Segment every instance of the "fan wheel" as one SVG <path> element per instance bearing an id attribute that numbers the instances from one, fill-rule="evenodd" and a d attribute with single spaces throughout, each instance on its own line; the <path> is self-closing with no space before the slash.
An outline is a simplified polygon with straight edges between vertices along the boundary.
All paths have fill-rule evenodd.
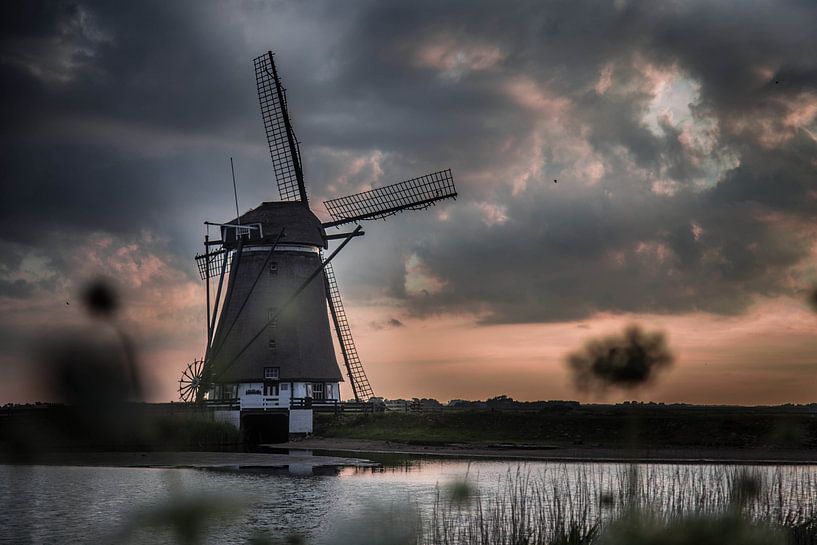
<path id="1" fill-rule="evenodd" d="M 204 360 L 197 359 L 187 365 L 180 378 L 178 391 L 180 400 L 186 402 L 191 402 L 196 400 L 197 393 L 201 383 L 204 367 Z"/>

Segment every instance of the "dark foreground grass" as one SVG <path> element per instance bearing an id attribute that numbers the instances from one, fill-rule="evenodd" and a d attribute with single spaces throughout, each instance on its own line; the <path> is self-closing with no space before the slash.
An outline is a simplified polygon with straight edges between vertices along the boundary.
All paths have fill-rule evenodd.
<path id="1" fill-rule="evenodd" d="M 369 504 L 362 506 L 356 515 L 327 530 L 324 545 L 817 545 L 817 520 L 814 501 L 815 480 L 810 472 L 789 467 L 747 471 L 736 467 L 712 466 L 704 470 L 680 465 L 669 470 L 647 465 L 638 472 L 631 466 L 620 465 L 616 471 L 603 470 L 599 465 L 588 464 L 580 467 L 554 465 L 542 472 L 530 472 L 524 466 L 508 472 L 488 494 L 480 490 L 478 475 L 439 485 L 433 505 L 403 504 L 381 505 L 374 496 Z M 142 513 L 132 527 L 144 531 L 151 526 L 172 527 L 182 544 L 208 543 L 206 525 L 222 514 L 215 503 L 187 500 L 157 508 L 157 513 Z M 280 540 L 259 533 L 248 542 L 257 545 L 313 543 L 295 534 Z M 234 510 L 234 502 L 225 504 Z"/>
<path id="2" fill-rule="evenodd" d="M 212 420 L 207 413 L 182 413 L 177 415 L 155 414 L 143 411 L 124 410 L 120 407 L 120 411 L 111 411 L 105 414 L 95 410 L 59 408 L 31 416 L 27 415 L 7 417 L 0 420 L 0 461 L 20 463 L 35 463 L 40 454 L 52 451 L 213 451 L 236 450 L 241 447 L 241 436 L 239 430 L 227 423 Z"/>
<path id="3" fill-rule="evenodd" d="M 703 471 L 679 465 L 668 474 L 648 465 L 639 475 L 631 467 L 612 474 L 595 471 L 591 465 L 584 471 L 555 469 L 548 474 L 532 474 L 521 469 L 507 474 L 496 495 L 483 497 L 475 487 L 469 497 L 442 488 L 430 516 L 421 517 L 417 542 L 427 545 L 509 545 L 516 544 L 543 545 L 616 544 L 637 545 L 780 544 L 803 545 L 817 543 L 817 527 L 812 499 L 815 482 L 810 474 L 786 468 L 775 469 L 773 473 L 746 472 L 737 468 L 713 467 Z"/>
<path id="4" fill-rule="evenodd" d="M 468 479 L 439 487 L 435 502 L 430 510 L 418 506 L 386 510 L 372 509 L 327 540 L 325 544 L 488 545 L 808 545 L 817 543 L 817 527 L 812 499 L 815 484 L 809 473 L 800 472 L 795 479 L 791 469 L 779 468 L 772 473 L 746 472 L 736 468 L 714 467 L 702 472 L 681 465 L 667 473 L 648 468 L 640 474 L 625 466 L 613 473 L 599 471 L 590 466 L 584 471 L 555 466 L 551 471 L 535 474 L 522 469 L 508 472 L 493 495 L 485 495 Z"/>

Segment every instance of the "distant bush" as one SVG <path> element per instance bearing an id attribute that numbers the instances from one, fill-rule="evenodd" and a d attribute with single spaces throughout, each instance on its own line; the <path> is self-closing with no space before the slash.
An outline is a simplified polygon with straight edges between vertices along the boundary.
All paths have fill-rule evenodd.
<path id="1" fill-rule="evenodd" d="M 216 450 L 233 449 L 241 442 L 240 431 L 232 425 L 224 422 L 215 422 L 203 418 L 189 417 L 161 417 L 154 422 L 155 439 L 148 445 L 157 450 Z"/>
<path id="2" fill-rule="evenodd" d="M 52 450 L 109 451 L 145 450 L 149 451 L 198 450 L 204 451 L 235 450 L 240 447 L 241 439 L 239 430 L 227 423 L 212 421 L 207 414 L 154 414 L 140 405 L 118 405 L 117 420 L 118 424 L 95 427 L 93 418 L 85 408 L 55 407 L 32 414 L 22 414 L 4 418 L 0 425 L 0 452 L 12 460 L 22 462 L 36 457 L 38 453 Z"/>

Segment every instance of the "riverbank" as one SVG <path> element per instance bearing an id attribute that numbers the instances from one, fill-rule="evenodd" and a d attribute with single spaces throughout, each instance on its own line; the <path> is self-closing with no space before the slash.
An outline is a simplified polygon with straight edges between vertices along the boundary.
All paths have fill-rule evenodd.
<path id="1" fill-rule="evenodd" d="M 496 410 L 436 411 L 364 414 L 315 415 L 315 437 L 335 441 L 341 440 L 378 441 L 380 446 L 398 444 L 402 450 L 455 452 L 467 449 L 481 454 L 499 452 L 503 455 L 535 456 L 546 458 L 619 459 L 632 456 L 633 446 L 637 447 L 637 458 L 768 460 L 817 462 L 817 414 L 780 407 L 720 407 L 643 405 L 591 406 L 584 405 L 532 411 Z"/>
<path id="2" fill-rule="evenodd" d="M 0 427 L 0 463 L 142 467 L 284 467 L 291 463 L 314 467 L 358 465 L 368 457 L 388 464 L 413 456 L 521 460 L 618 462 L 623 461 L 689 463 L 777 464 L 817 464 L 817 414 L 808 407 L 723 407 L 640 405 L 561 405 L 537 410 L 458 410 L 402 412 L 315 414 L 314 435 L 308 439 L 264 446 L 271 454 L 245 453 L 239 430 L 227 424 L 210 421 L 187 413 L 148 415 L 116 428 L 107 435 L 90 427 L 76 427 L 85 421 L 60 408 L 29 415 L 9 413 Z M 298 451 L 287 457 L 290 448 Z"/>
<path id="3" fill-rule="evenodd" d="M 628 462 L 704 464 L 708 463 L 729 464 L 805 465 L 817 464 L 817 451 L 809 449 L 743 449 L 725 448 L 711 449 L 689 448 L 640 449 L 587 447 L 583 448 L 546 447 L 533 445 L 495 444 L 443 444 L 427 445 L 388 441 L 338 438 L 311 437 L 286 443 L 262 446 L 277 452 L 308 450 L 317 456 L 352 456 L 381 462 L 390 458 L 405 456 L 434 457 L 456 459 L 495 459 L 499 460 L 573 462 Z"/>
<path id="4" fill-rule="evenodd" d="M 147 468 L 181 468 L 239 470 L 289 470 L 317 472 L 345 467 L 375 467 L 379 465 L 365 459 L 348 456 L 314 456 L 309 453 L 251 453 L 229 452 L 41 452 L 24 465 Z M 0 458 L 0 464 L 7 464 L 13 461 Z"/>
<path id="5" fill-rule="evenodd" d="M 40 452 L 35 458 L 25 461 L 26 465 L 146 468 L 185 468 L 235 470 L 330 472 L 345 467 L 369 468 L 384 465 L 401 464 L 413 458 L 436 458 L 440 459 L 575 462 L 625 462 L 691 464 L 817 465 L 817 451 L 801 449 L 776 450 L 764 449 L 639 449 L 542 447 L 529 445 L 491 444 L 454 444 L 422 445 L 388 441 L 310 437 L 281 444 L 263 445 L 264 452 L 245 453 L 231 452 Z M 18 460 L 0 458 L 0 464 L 19 463 Z"/>

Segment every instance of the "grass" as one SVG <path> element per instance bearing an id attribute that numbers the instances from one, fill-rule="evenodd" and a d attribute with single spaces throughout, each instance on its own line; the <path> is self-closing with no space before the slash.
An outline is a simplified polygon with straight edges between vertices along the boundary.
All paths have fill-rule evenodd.
<path id="1" fill-rule="evenodd" d="M 576 410 L 502 411 L 479 410 L 408 413 L 388 413 L 357 415 L 316 415 L 315 434 L 324 437 L 397 441 L 423 444 L 446 443 L 513 443 L 539 445 L 586 445 L 610 447 L 625 446 L 633 414 L 639 419 L 637 443 L 643 448 L 809 448 L 817 446 L 817 418 L 810 414 L 791 414 L 746 410 L 730 411 L 716 408 L 691 411 L 665 409 L 657 410 L 647 408 L 597 407 L 589 406 Z"/>
<path id="2" fill-rule="evenodd" d="M 146 445 L 155 450 L 197 451 L 208 450 L 212 451 L 225 450 L 234 450 L 240 447 L 241 439 L 239 430 L 232 425 L 224 422 L 211 421 L 203 418 L 189 417 L 166 417 L 157 419 L 151 423 L 146 435 Z"/>
<path id="3" fill-rule="evenodd" d="M 174 416 L 129 410 L 111 411 L 100 416 L 98 411 L 82 411 L 74 409 L 62 408 L 41 415 L 6 418 L 0 425 L 0 459 L 20 463 L 29 463 L 36 460 L 39 453 L 56 450 L 99 451 L 135 451 L 139 450 L 162 451 L 177 450 L 208 451 L 235 450 L 241 447 L 240 432 L 232 425 L 211 420 L 204 414 L 180 414 Z"/>
<path id="4" fill-rule="evenodd" d="M 737 466 L 642 466 L 637 472 L 635 466 L 586 464 L 578 465 L 553 464 L 536 473 L 521 465 L 500 477 L 498 484 L 481 490 L 479 475 L 471 475 L 438 485 L 431 505 L 413 502 L 381 504 L 374 489 L 370 504 L 362 505 L 356 517 L 349 517 L 327 531 L 324 545 L 761 545 L 817 545 L 817 512 L 814 501 L 817 479 L 809 469 L 790 467 L 743 469 Z M 159 530 L 175 536 L 178 543 L 193 545 L 210 541 L 209 530 L 221 520 L 240 520 L 248 502 L 221 490 L 216 496 L 186 496 L 180 492 L 148 509 L 132 513 L 117 542 Z M 293 534 L 280 541 L 269 535 L 256 534 L 247 543 L 258 545 L 313 543 Z M 269 512 L 271 518 L 281 513 Z"/>
<path id="5" fill-rule="evenodd" d="M 577 472 L 556 466 L 550 474 L 532 474 L 520 469 L 505 476 L 497 494 L 485 498 L 475 489 L 469 500 L 440 489 L 430 515 L 424 519 L 417 543 L 424 545 L 511 545 L 670 544 L 691 544 L 749 543 L 805 545 L 817 543 L 817 519 L 812 499 L 816 484 L 811 473 L 785 468 L 774 469 L 771 475 L 722 466 L 707 468 L 701 479 L 700 468 L 677 466 L 668 474 L 648 465 L 639 475 L 622 466 L 619 473 L 605 474 L 587 466 Z"/>

